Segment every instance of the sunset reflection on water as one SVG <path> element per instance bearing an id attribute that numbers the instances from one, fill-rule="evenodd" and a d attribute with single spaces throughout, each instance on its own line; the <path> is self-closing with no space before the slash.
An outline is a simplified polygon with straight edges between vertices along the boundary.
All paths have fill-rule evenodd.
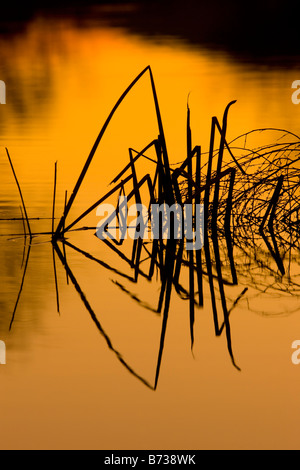
<path id="1" fill-rule="evenodd" d="M 225 337 L 215 338 L 207 281 L 205 285 L 205 307 L 196 311 L 194 352 L 190 350 L 188 303 L 176 295 L 172 296 L 168 326 L 158 388 L 151 390 L 129 373 L 107 344 L 70 280 L 58 257 L 56 261 L 59 307 L 58 313 L 50 234 L 34 238 L 30 252 L 26 276 L 11 330 L 12 315 L 19 292 L 25 260 L 22 221 L 1 221 L 1 300 L 0 337 L 7 345 L 7 366 L 1 366 L 1 448 L 170 448 L 292 448 L 298 445 L 296 430 L 299 389 L 298 371 L 291 361 L 291 344 L 297 339 L 299 324 L 297 297 L 285 295 L 284 300 L 261 295 L 254 304 L 256 313 L 250 310 L 247 298 L 241 300 L 230 317 L 233 347 L 241 373 L 234 369 L 228 356 Z M 151 65 L 157 89 L 171 165 L 186 159 L 186 109 L 189 101 L 194 143 L 208 149 L 212 115 L 221 121 L 225 107 L 231 100 L 238 100 L 230 112 L 228 127 L 228 141 L 253 129 L 269 127 L 284 129 L 299 135 L 299 108 L 292 103 L 292 83 L 300 77 L 300 70 L 238 61 L 227 53 L 210 49 L 173 37 L 145 37 L 108 23 L 102 10 L 100 21 L 88 20 L 80 28 L 73 17 L 56 18 L 34 17 L 22 32 L 0 38 L 0 77 L 7 85 L 7 105 L 1 106 L 0 219 L 20 218 L 20 200 L 4 149 L 8 147 L 19 178 L 30 217 L 44 220 L 32 220 L 33 232 L 50 232 L 51 226 L 54 163 L 58 160 L 57 218 L 63 214 L 65 192 L 71 193 L 97 135 L 114 104 L 129 84 L 147 65 Z M 151 284 L 144 278 L 134 285 L 67 246 L 67 261 L 81 289 L 115 348 L 138 374 L 153 384 L 160 341 L 162 318 L 144 306 L 156 307 L 161 283 L 156 278 Z M 108 191 L 109 182 L 128 162 L 128 148 L 141 149 L 159 135 L 149 80 L 145 76 L 120 107 L 100 146 L 70 215 L 72 219 Z M 90 233 L 68 234 L 68 241 L 100 258 L 107 265 L 130 276 L 131 268 Z M 242 286 L 234 287 L 228 296 L 231 301 L 237 298 L 249 280 L 246 274 Z M 275 309 L 283 302 L 284 315 L 260 315 L 264 311 L 272 312 L 272 301 Z M 295 275 L 300 262 L 295 259 Z M 96 213 L 91 218 L 97 223 Z"/>

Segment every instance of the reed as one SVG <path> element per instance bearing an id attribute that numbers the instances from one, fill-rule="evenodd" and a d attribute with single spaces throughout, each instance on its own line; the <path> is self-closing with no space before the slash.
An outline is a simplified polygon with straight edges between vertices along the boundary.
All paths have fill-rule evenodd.
<path id="1" fill-rule="evenodd" d="M 21 297 L 23 290 L 27 272 L 30 257 L 31 249 L 31 244 L 29 244 L 27 248 L 27 253 L 21 282 L 19 290 L 14 308 L 10 324 L 9 326 L 9 330 L 11 330 L 13 325 L 18 307 Z"/>
<path id="2" fill-rule="evenodd" d="M 117 102 L 104 125 L 85 164 L 71 197 L 65 207 L 64 214 L 56 233 L 72 230 L 81 220 L 117 191 L 122 191 L 128 195 L 128 203 L 133 197 L 138 205 L 142 202 L 140 188 L 147 182 L 151 201 L 161 204 L 193 204 L 195 209 L 203 200 L 205 221 L 204 238 L 204 261 L 200 250 L 189 251 L 185 260 L 184 240 L 177 242 L 171 239 L 165 246 L 162 239 L 153 241 L 152 252 L 147 250 L 150 262 L 149 279 L 153 278 L 156 267 L 160 275 L 161 287 L 157 312 L 163 312 L 163 322 L 159 357 L 155 384 L 157 384 L 166 329 L 172 285 L 180 296 L 189 299 L 190 336 L 192 349 L 194 344 L 195 308 L 195 274 L 197 279 L 198 293 L 198 306 L 204 307 L 203 275 L 208 277 L 215 330 L 217 337 L 225 330 L 228 350 L 235 368 L 239 369 L 234 360 L 229 319 L 229 314 L 237 303 L 230 307 L 227 304 L 225 286 L 238 285 L 238 279 L 235 267 L 233 238 L 237 236 L 235 230 L 238 204 L 251 193 L 256 194 L 257 189 L 271 183 L 275 175 L 269 172 L 259 179 L 250 175 L 249 168 L 257 158 L 257 151 L 248 154 L 248 158 L 235 156 L 231 143 L 227 143 L 227 132 L 229 111 L 235 101 L 230 102 L 225 109 L 221 126 L 216 116 L 212 118 L 209 150 L 207 159 L 199 146 L 192 147 L 191 114 L 188 104 L 187 115 L 187 156 L 184 162 L 171 169 L 156 89 L 151 68 L 147 67 L 136 77 Z M 139 152 L 129 148 L 129 161 L 110 183 L 116 185 L 104 196 L 93 204 L 66 228 L 65 220 L 80 188 L 102 138 L 113 116 L 127 95 L 141 78 L 149 70 L 152 93 L 155 106 L 159 133 L 158 139 L 152 141 Z M 142 272 L 140 268 L 141 253 L 145 248 L 142 240 L 136 239 L 133 243 L 131 257 L 127 258 L 113 244 L 122 246 L 123 241 L 104 242 L 129 264 L 134 271 L 135 283 Z M 275 193 L 265 212 L 265 219 L 261 219 L 261 228 L 271 213 L 269 227 L 275 248 L 269 252 L 277 254 L 275 231 L 281 187 Z M 155 178 L 146 175 L 138 182 L 135 164 L 142 157 L 152 162 L 155 167 Z M 232 281 L 224 278 L 219 243 L 224 238 L 226 245 Z M 189 286 L 187 291 L 180 283 L 182 267 L 187 267 L 189 272 Z M 148 157 L 147 153 L 154 145 L 156 152 L 156 160 Z M 229 154 L 230 160 L 224 163 L 225 151 Z M 126 190 L 128 182 L 134 185 L 132 190 Z M 219 318 L 219 303 L 221 307 L 223 322 Z M 270 146 L 269 152 L 274 152 L 274 147 Z M 216 273 L 211 269 L 214 262 Z M 179 178 L 183 179 L 184 183 L 179 184 Z M 220 140 L 216 148 L 218 133 Z M 192 168 L 195 159 L 196 169 Z M 285 152 L 291 148 L 286 145 Z M 118 209 L 112 218 L 118 215 Z M 286 167 L 281 165 L 281 171 Z M 220 302 L 216 299 L 220 296 Z"/>
<path id="3" fill-rule="evenodd" d="M 29 220 L 22 192 L 16 173 L 8 150 L 9 149 L 5 148 L 10 165 L 16 182 L 19 192 L 22 203 L 23 208 L 26 220 L 29 233 L 30 239 L 32 239 L 32 234 Z"/>
<path id="4" fill-rule="evenodd" d="M 86 296 L 82 290 L 76 278 L 66 260 L 55 239 L 53 242 L 53 246 L 56 253 L 61 262 L 68 274 L 68 278 L 70 279 L 81 299 L 86 309 L 99 332 L 105 341 L 109 349 L 113 352 L 120 363 L 125 367 L 128 372 L 144 384 L 144 385 L 153 390 L 153 386 L 146 380 L 140 375 L 135 372 L 134 370 L 123 357 L 121 353 L 114 347 L 112 342 L 110 338 L 103 328 L 96 314 L 90 304 Z"/>
<path id="5" fill-rule="evenodd" d="M 57 162 L 55 162 L 54 173 L 54 182 L 53 197 L 52 214 L 52 233 L 54 237 L 55 216 L 55 212 L 56 198 L 57 178 Z"/>
<path id="6" fill-rule="evenodd" d="M 251 131 L 230 142 L 226 141 L 229 121 L 229 112 L 235 100 L 226 105 L 221 125 L 216 115 L 211 120 L 210 140 L 207 153 L 198 145 L 194 146 L 191 125 L 191 111 L 188 103 L 186 126 L 186 154 L 183 161 L 171 166 L 166 142 L 156 87 L 151 67 L 149 65 L 131 82 L 114 106 L 96 139 L 70 196 L 66 193 L 63 213 L 55 230 L 55 221 L 57 182 L 57 162 L 55 163 L 52 214 L 52 235 L 54 272 L 58 313 L 60 308 L 55 256 L 59 258 L 66 271 L 67 282 L 71 281 L 108 346 L 127 370 L 152 390 L 157 388 L 161 369 L 173 290 L 188 303 L 189 339 L 192 351 L 196 337 L 196 309 L 207 306 L 204 279 L 207 280 L 215 334 L 218 337 L 225 333 L 229 356 L 235 368 L 240 371 L 235 360 L 230 320 L 232 312 L 246 294 L 247 287 L 233 300 L 229 300 L 226 290 L 239 284 L 239 274 L 236 264 L 236 249 L 245 253 L 248 246 L 255 248 L 258 239 L 263 241 L 276 265 L 272 274 L 284 276 L 286 272 L 282 253 L 284 246 L 299 248 L 300 183 L 298 165 L 300 158 L 300 138 L 294 134 L 277 130 L 288 139 L 256 148 L 247 148 L 247 144 L 253 134 L 276 130 L 270 129 Z M 115 285 L 135 302 L 162 317 L 159 348 L 153 385 L 136 373 L 113 346 L 77 281 L 67 261 L 66 247 L 79 253 L 86 259 L 95 262 L 104 269 L 132 283 L 137 283 L 140 277 L 151 281 L 155 278 L 160 281 L 160 286 L 157 308 L 151 308 L 120 282 L 114 281 Z M 186 204 L 192 204 L 194 220 L 198 205 L 204 204 L 204 250 L 185 250 L 185 238 L 176 241 L 173 230 L 168 240 L 164 240 L 161 229 L 159 239 L 146 244 L 140 237 L 134 240 L 128 255 L 122 251 L 124 242 L 122 238 L 102 241 L 131 272 L 132 276 L 118 267 L 114 267 L 67 241 L 65 235 L 72 231 L 96 231 L 95 227 L 77 227 L 80 222 L 111 196 L 126 195 L 128 203 L 132 200 L 141 205 L 143 191 L 147 191 L 147 200 L 150 209 L 152 203 L 172 205 L 176 203 L 182 207 Z M 156 137 L 141 150 L 128 149 L 128 162 L 111 181 L 112 188 L 100 197 L 74 220 L 67 223 L 67 219 L 92 163 L 104 135 L 119 107 L 138 82 L 149 72 L 151 89 L 156 115 L 158 131 Z M 22 202 L 23 235 L 26 239 L 28 229 L 31 240 L 34 235 L 32 231 L 22 193 L 9 153 L 6 149 Z M 136 166 L 143 158 L 153 165 L 153 171 L 138 178 Z M 12 325 L 22 291 L 29 258 L 29 250 L 25 265 L 24 273 L 11 324 Z M 118 206 L 108 223 L 117 218 L 120 226 L 120 208 Z M 155 157 L 148 157 L 149 150 L 155 151 Z M 59 239 L 64 246 L 61 251 L 58 246 Z M 147 257 L 142 259 L 145 252 Z"/>

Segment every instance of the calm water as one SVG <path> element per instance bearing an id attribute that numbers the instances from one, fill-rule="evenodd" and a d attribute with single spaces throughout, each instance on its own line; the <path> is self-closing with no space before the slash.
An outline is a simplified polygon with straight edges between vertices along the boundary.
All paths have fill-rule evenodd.
<path id="1" fill-rule="evenodd" d="M 1 411 L 0 448 L 198 449 L 231 448 L 298 448 L 297 426 L 299 419 L 299 369 L 291 363 L 292 344 L 300 335 L 297 287 L 299 264 L 296 257 L 286 262 L 292 269 L 293 277 L 272 276 L 261 267 L 251 278 L 241 257 L 238 264 L 239 286 L 225 288 L 230 306 L 247 289 L 230 316 L 233 351 L 241 373 L 233 366 L 228 353 L 225 334 L 215 337 L 208 282 L 204 281 L 205 308 L 196 310 L 194 352 L 190 350 L 188 302 L 173 292 L 157 389 L 153 391 L 162 326 L 162 316 L 155 312 L 160 292 L 159 278 L 149 282 L 142 277 L 137 284 L 131 282 L 132 271 L 127 263 L 89 232 L 71 233 L 67 241 L 102 262 L 98 263 L 69 246 L 65 248 L 72 279 L 67 274 L 58 255 L 54 255 L 48 234 L 35 237 L 29 249 L 29 238 L 24 242 L 22 221 L 3 221 L 0 228 L 1 286 L 0 338 L 7 345 L 7 364 L 0 369 Z M 0 38 L 0 76 L 7 84 L 7 105 L 1 106 L 0 195 L 0 219 L 20 218 L 20 200 L 4 148 L 8 148 L 21 184 L 29 215 L 31 222 L 33 232 L 49 232 L 51 228 L 54 164 L 58 160 L 57 218 L 62 214 L 66 189 L 70 194 L 102 125 L 119 96 L 140 71 L 151 64 L 156 83 L 171 163 L 184 161 L 186 149 L 186 109 L 189 98 L 194 142 L 207 149 L 212 115 L 221 119 L 226 105 L 233 100 L 238 101 L 230 111 L 228 141 L 255 128 L 273 127 L 299 133 L 299 108 L 291 103 L 292 82 L 300 78 L 300 69 L 235 61 L 229 54 L 189 45 L 183 39 L 142 37 L 123 28 L 109 26 L 107 22 L 87 22 L 83 27 L 70 19 L 47 19 L 37 15 L 17 34 Z M 70 221 L 108 191 L 109 182 L 128 162 L 128 148 L 141 149 L 156 137 L 158 132 L 148 77 L 144 77 L 119 110 L 105 136 L 70 215 Z M 264 264 L 276 271 L 266 254 L 261 254 Z M 98 221 L 94 212 L 89 220 L 93 225 Z"/>

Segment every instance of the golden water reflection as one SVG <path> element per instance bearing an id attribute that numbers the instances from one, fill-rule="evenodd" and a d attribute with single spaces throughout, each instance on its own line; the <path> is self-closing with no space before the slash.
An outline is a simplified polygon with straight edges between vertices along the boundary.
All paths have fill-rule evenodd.
<path id="1" fill-rule="evenodd" d="M 78 295 L 67 281 L 65 269 L 56 257 L 59 312 L 57 306 L 52 246 L 48 235 L 34 239 L 21 296 L 11 330 L 12 313 L 18 296 L 27 255 L 23 237 L 10 236 L 24 233 L 21 222 L 6 222 L 1 225 L 1 283 L 2 287 L 0 337 L 7 343 L 7 366 L 1 368 L 1 448 L 44 448 L 204 448 L 290 447 L 299 446 L 295 430 L 298 417 L 299 384 L 296 367 L 291 364 L 291 345 L 298 335 L 297 299 L 285 299 L 295 314 L 274 319 L 253 314 L 248 308 L 246 298 L 237 306 L 231 318 L 234 352 L 242 373 L 236 371 L 228 358 L 225 337 L 215 338 L 210 306 L 196 312 L 194 359 L 191 354 L 187 302 L 173 295 L 158 390 L 154 393 L 132 377 L 107 346 Z M 254 128 L 275 127 L 298 133 L 298 109 L 291 101 L 291 84 L 296 79 L 295 70 L 259 68 L 234 62 L 226 55 L 188 46 L 184 42 L 169 39 L 154 43 L 126 34 L 123 29 L 104 27 L 76 28 L 71 20 L 48 21 L 38 17 L 27 25 L 26 31 L 9 42 L 0 39 L 0 73 L 7 86 L 7 105 L 0 108 L 2 125 L 1 144 L 9 148 L 23 191 L 30 217 L 44 219 L 32 221 L 33 231 L 46 232 L 51 229 L 51 221 L 54 162 L 58 160 L 58 185 L 57 216 L 62 214 L 65 191 L 71 192 L 98 133 L 116 100 L 137 74 L 150 64 L 154 73 L 171 163 L 181 162 L 186 156 L 186 111 L 188 98 L 192 116 L 193 139 L 207 150 L 212 116 L 222 117 L 225 106 L 234 99 L 238 101 L 229 114 L 228 141 Z M 159 293 L 159 283 L 151 284 L 144 280 L 134 287 L 132 299 L 125 293 L 129 288 L 117 274 L 82 257 L 81 253 L 67 248 L 66 257 L 78 283 L 115 347 L 148 383 L 154 380 L 161 329 L 161 317 L 144 308 L 145 304 L 155 306 Z M 107 185 L 128 161 L 128 146 L 140 150 L 158 135 L 149 80 L 145 77 L 120 108 L 96 154 L 93 164 L 74 208 L 73 218 L 107 191 Z M 19 196 L 10 172 L 4 148 L 1 152 L 1 218 L 20 217 Z M 88 234 L 75 235 L 80 246 L 98 255 L 109 266 L 124 269 L 116 255 Z M 232 302 L 241 293 L 240 289 L 231 293 Z M 265 301 L 270 312 L 272 299 L 268 296 Z M 263 304 L 260 298 L 256 306 L 259 314 Z"/>

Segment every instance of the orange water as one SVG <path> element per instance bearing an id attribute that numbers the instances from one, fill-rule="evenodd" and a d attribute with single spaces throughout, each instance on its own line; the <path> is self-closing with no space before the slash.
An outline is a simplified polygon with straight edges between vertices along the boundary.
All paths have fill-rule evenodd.
<path id="1" fill-rule="evenodd" d="M 300 337 L 298 298 L 290 295 L 275 297 L 273 293 L 258 294 L 242 277 L 239 286 L 227 291 L 229 304 L 248 286 L 249 291 L 231 315 L 232 340 L 236 361 L 242 370 L 238 372 L 232 365 L 227 351 L 225 335 L 215 339 L 207 280 L 205 284 L 205 307 L 196 311 L 194 358 L 190 350 L 188 303 L 173 294 L 161 371 L 157 391 L 149 389 L 122 365 L 115 352 L 108 348 L 107 338 L 137 374 L 153 385 L 160 338 L 162 318 L 144 306 L 155 308 L 159 294 L 159 282 L 142 280 L 137 284 L 87 259 L 73 249 L 67 249 L 67 261 L 106 334 L 102 334 L 71 283 L 67 284 L 65 270 L 56 256 L 60 314 L 57 309 L 52 250 L 48 235 L 36 237 L 31 248 L 24 286 L 11 329 L 12 314 L 22 279 L 24 238 L 11 235 L 23 233 L 22 222 L 1 222 L 1 269 L 0 273 L 1 297 L 0 338 L 7 345 L 7 364 L 0 367 L 1 419 L 0 448 L 197 449 L 233 448 L 299 448 L 297 430 L 299 411 L 299 369 L 291 363 L 291 343 Z M 212 52 L 171 38 L 154 41 L 129 34 L 124 30 L 103 25 L 80 28 L 70 20 L 46 20 L 36 16 L 22 33 L 0 40 L 0 73 L 7 86 L 7 104 L 1 107 L 0 193 L 2 218 L 20 216 L 20 201 L 4 149 L 8 147 L 20 181 L 30 217 L 42 217 L 48 220 L 32 221 L 33 232 L 50 231 L 51 225 L 54 162 L 58 160 L 57 217 L 62 213 L 65 191 L 71 192 L 98 133 L 116 100 L 138 73 L 148 65 L 152 66 L 158 93 L 171 163 L 182 161 L 184 157 L 187 97 L 192 111 L 193 142 L 207 148 L 212 115 L 221 119 L 225 106 L 232 100 L 238 100 L 230 112 L 228 140 L 254 128 L 279 127 L 298 133 L 300 108 L 291 103 L 292 81 L 299 79 L 296 70 L 270 68 L 235 62 L 226 54 Z M 139 150 L 156 137 L 158 132 L 148 76 L 145 76 L 120 108 L 103 140 L 70 216 L 70 220 L 107 191 L 107 184 L 128 161 L 128 146 Z M 91 251 L 113 268 L 129 275 L 130 268 L 89 233 L 70 236 L 71 241 L 87 251 Z M 120 284 L 143 302 L 139 303 L 120 288 Z"/>

